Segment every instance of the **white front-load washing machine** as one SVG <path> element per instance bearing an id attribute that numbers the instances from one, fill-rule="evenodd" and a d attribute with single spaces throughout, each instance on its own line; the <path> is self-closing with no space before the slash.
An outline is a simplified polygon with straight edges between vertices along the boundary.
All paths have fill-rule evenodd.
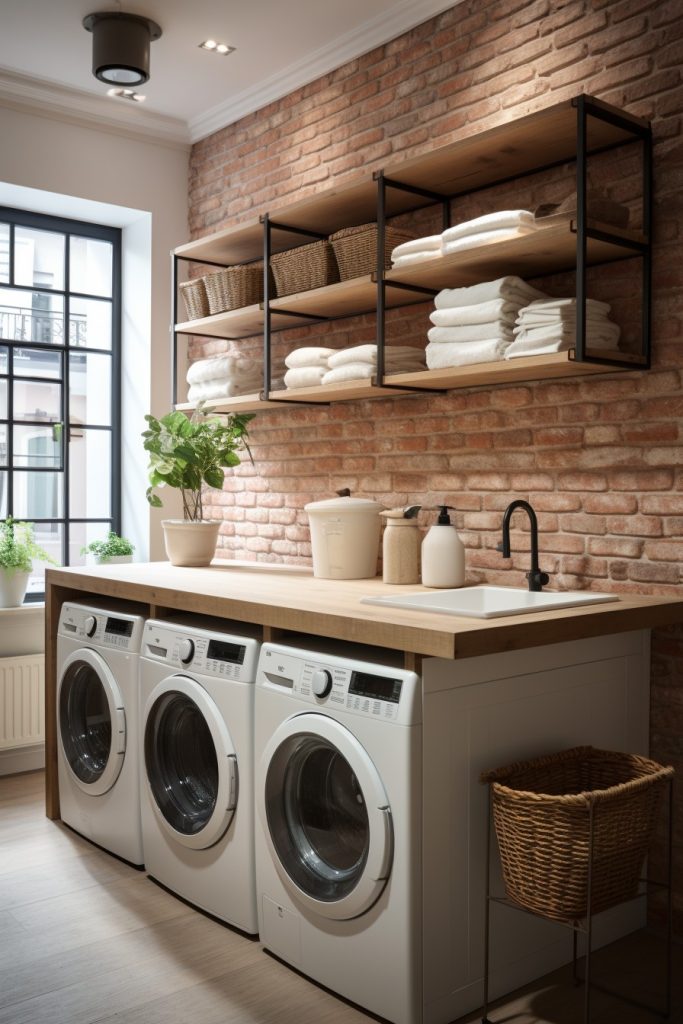
<path id="1" fill-rule="evenodd" d="M 138 682 L 138 659 L 144 622 L 140 616 L 67 602 L 61 608 L 57 639 L 57 706 L 58 772 L 61 819 L 86 838 L 136 866 L 143 865 L 139 791 Z"/>
<path id="2" fill-rule="evenodd" d="M 266 948 L 310 977 L 366 1009 L 394 1021 L 417 1021 L 421 1010 L 421 690 L 418 676 L 408 670 L 314 653 L 277 644 L 262 645 L 256 692 L 255 747 L 257 822 L 256 840 L 259 934 Z"/>
<path id="3" fill-rule="evenodd" d="M 151 619 L 145 625 L 140 667 L 141 749 L 141 803 L 145 867 L 152 878 L 197 907 L 251 935 L 257 932 L 254 856 L 253 759 L 254 684 L 260 644 L 255 638 Z"/>

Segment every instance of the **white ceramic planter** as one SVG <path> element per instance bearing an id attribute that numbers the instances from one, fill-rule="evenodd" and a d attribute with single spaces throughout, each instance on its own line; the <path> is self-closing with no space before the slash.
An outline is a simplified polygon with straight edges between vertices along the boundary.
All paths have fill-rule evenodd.
<path id="1" fill-rule="evenodd" d="M 162 520 L 166 552 L 172 565 L 179 566 L 208 566 L 214 557 L 220 525 L 220 521 L 208 521 Z"/>
<path id="2" fill-rule="evenodd" d="M 21 606 L 24 600 L 28 585 L 30 574 L 29 572 L 10 571 L 0 567 L 0 607 L 4 608 Z"/>
<path id="3" fill-rule="evenodd" d="M 114 564 L 121 564 L 130 563 L 134 560 L 132 554 L 127 555 L 109 556 L 95 556 L 95 563 L 99 565 Z"/>

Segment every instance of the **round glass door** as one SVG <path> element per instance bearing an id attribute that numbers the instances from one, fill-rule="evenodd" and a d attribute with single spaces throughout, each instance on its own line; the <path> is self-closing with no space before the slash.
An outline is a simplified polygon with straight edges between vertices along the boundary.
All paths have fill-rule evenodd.
<path id="1" fill-rule="evenodd" d="M 390 870 L 392 845 L 391 818 L 383 787 L 370 758 L 355 738 L 334 720 L 322 715 L 308 714 L 289 719 L 274 736 L 269 749 L 263 798 L 269 840 L 276 862 L 296 888 L 297 895 L 325 917 L 348 918 L 363 912 L 376 901 L 384 886 Z"/>
<path id="2" fill-rule="evenodd" d="M 158 821 L 182 845 L 197 849 L 209 847 L 219 840 L 229 826 L 236 802 L 236 756 L 227 728 L 215 704 L 199 684 L 186 677 L 176 676 L 166 680 L 155 688 L 147 703 L 144 718 L 144 752 L 147 786 Z"/>
<path id="3" fill-rule="evenodd" d="M 106 663 L 92 650 L 84 649 L 75 652 L 67 658 L 63 666 L 59 684 L 58 706 L 60 742 L 66 763 L 73 779 L 80 788 L 91 795 L 100 795 L 110 790 L 120 773 L 125 753 L 125 716 L 120 691 Z"/>

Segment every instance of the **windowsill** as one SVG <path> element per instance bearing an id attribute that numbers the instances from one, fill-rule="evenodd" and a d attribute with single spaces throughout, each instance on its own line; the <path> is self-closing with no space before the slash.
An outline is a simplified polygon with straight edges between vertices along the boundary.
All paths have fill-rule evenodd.
<path id="1" fill-rule="evenodd" d="M 14 607 L 4 608 L 0 608 L 0 617 L 9 616 L 15 616 L 34 612 L 44 614 L 45 606 L 44 602 L 31 602 Z"/>

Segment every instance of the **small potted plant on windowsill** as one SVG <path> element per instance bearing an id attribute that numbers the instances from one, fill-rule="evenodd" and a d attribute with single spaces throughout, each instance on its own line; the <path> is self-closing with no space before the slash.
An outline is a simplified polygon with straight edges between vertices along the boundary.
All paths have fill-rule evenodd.
<path id="1" fill-rule="evenodd" d="M 132 556 L 135 549 L 133 544 L 128 540 L 109 530 L 106 540 L 96 540 L 81 549 L 81 554 L 93 554 L 96 564 L 128 563 L 132 562 Z"/>
<path id="2" fill-rule="evenodd" d="M 252 458 L 247 442 L 249 421 L 254 417 L 250 414 L 228 415 L 224 421 L 216 416 L 206 416 L 201 403 L 190 420 L 181 412 L 171 412 L 159 419 L 147 414 L 148 429 L 143 432 L 144 448 L 150 454 L 147 499 L 152 507 L 162 507 L 162 502 L 153 489 L 168 486 L 179 489 L 182 495 L 184 520 L 162 520 L 166 549 L 171 564 L 181 566 L 209 565 L 215 553 L 220 521 L 203 519 L 203 486 L 221 489 L 224 481 L 224 470 L 240 464 L 239 451 L 244 450 Z"/>
<path id="3" fill-rule="evenodd" d="M 19 607 L 23 602 L 32 570 L 34 558 L 55 565 L 55 561 L 45 550 L 35 543 L 32 523 L 16 521 L 10 517 L 0 523 L 0 608 Z"/>

